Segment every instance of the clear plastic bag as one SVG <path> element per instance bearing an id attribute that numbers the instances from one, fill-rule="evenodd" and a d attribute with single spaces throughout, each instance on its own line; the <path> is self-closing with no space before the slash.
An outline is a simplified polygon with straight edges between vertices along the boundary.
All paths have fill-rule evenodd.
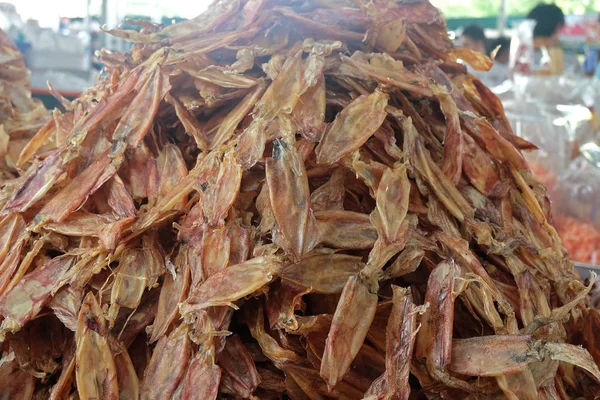
<path id="1" fill-rule="evenodd" d="M 572 162 L 565 171 L 558 175 L 557 181 L 554 190 L 554 209 L 558 212 L 577 219 L 581 221 L 589 221 L 600 232 L 600 169 L 593 165 L 583 157 L 579 157 Z"/>
<path id="2" fill-rule="evenodd" d="M 547 76 L 531 76 L 523 77 L 520 83 L 522 86 L 520 90 L 523 92 L 525 101 L 540 101 L 547 104 L 556 105 L 560 104 L 569 105 L 580 105 L 590 107 L 594 105 L 594 95 L 599 85 L 590 78 L 582 76 L 558 75 L 549 75 Z"/>
<path id="3" fill-rule="evenodd" d="M 533 58 L 534 50 L 533 32 L 536 22 L 532 20 L 524 20 L 516 27 L 515 34 L 511 42 L 509 58 L 509 65 L 511 76 L 518 75 L 529 75 L 533 66 L 534 56 Z"/>
<path id="4" fill-rule="evenodd" d="M 505 101 L 506 114 L 516 134 L 536 145 L 540 150 L 525 155 L 530 164 L 532 171 L 548 188 L 553 207 L 554 224 L 572 260 L 595 265 L 600 263 L 600 169 L 590 163 L 582 157 L 576 158 L 582 143 L 595 140 L 598 134 L 594 127 L 592 114 L 587 107 L 575 104 L 553 104 L 551 101 L 561 101 L 578 98 L 582 92 L 579 85 L 572 84 L 575 81 L 536 77 L 528 80 L 539 90 L 530 92 L 529 97 L 534 95 L 551 99 L 550 103 L 541 99 L 537 101 L 518 99 Z M 551 84 L 564 88 L 562 92 Z"/>
<path id="5" fill-rule="evenodd" d="M 515 34 L 511 41 L 509 57 L 509 76 L 514 84 L 513 88 L 516 99 L 523 99 L 525 95 L 525 87 L 523 83 L 532 72 L 534 60 L 534 53 L 533 30 L 535 26 L 535 21 L 529 20 L 525 20 L 516 27 Z"/>
<path id="6" fill-rule="evenodd" d="M 529 161 L 542 165 L 556 175 L 568 166 L 575 141 L 569 131 L 569 125 L 565 123 L 559 123 L 563 114 L 555 108 L 545 105 L 527 102 L 514 102 L 506 101 L 505 106 L 506 115 L 516 135 L 529 141 L 538 147 L 538 151 L 526 154 Z"/>
<path id="7" fill-rule="evenodd" d="M 567 168 L 557 176 L 556 181 L 551 190 L 551 196 L 553 204 L 553 215 L 556 228 L 570 254 L 572 260 L 595 265 L 600 264 L 600 169 L 593 165 L 583 157 L 579 157 L 571 162 Z"/>
<path id="8" fill-rule="evenodd" d="M 588 78 L 572 78 L 564 76 L 527 76 L 521 81 L 523 97 L 517 97 L 518 90 L 513 88 L 512 93 L 504 93 L 501 97 L 504 103 L 506 114 L 516 134 L 533 143 L 541 150 L 528 156 L 528 160 L 545 166 L 551 172 L 557 175 L 567 168 L 582 143 L 600 139 L 600 133 L 598 127 L 590 108 L 598 101 L 600 107 L 600 96 L 596 95 L 594 83 Z M 513 87 L 518 83 L 513 82 Z"/>

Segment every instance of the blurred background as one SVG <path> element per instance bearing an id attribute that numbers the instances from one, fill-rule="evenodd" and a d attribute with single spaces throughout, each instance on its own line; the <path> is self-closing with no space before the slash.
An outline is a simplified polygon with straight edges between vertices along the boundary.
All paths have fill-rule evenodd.
<path id="1" fill-rule="evenodd" d="M 193 17 L 204 11 L 210 4 L 210 0 L 187 1 L 183 0 L 57 0 L 52 2 L 45 0 L 14 0 L 10 2 L 0 3 L 0 26 L 17 44 L 26 57 L 26 63 L 32 72 L 31 76 L 34 90 L 38 94 L 44 94 L 46 81 L 56 82 L 57 89 L 68 95 L 75 95 L 90 85 L 101 66 L 95 62 L 94 53 L 103 47 L 113 51 L 125 51 L 128 44 L 117 38 L 104 34 L 99 28 L 104 25 L 112 29 L 128 18 L 143 19 L 165 24 Z M 459 37 L 466 26 L 476 25 L 484 29 L 488 40 L 511 37 L 514 28 L 540 0 L 431 0 L 439 8 L 447 19 L 451 37 Z M 561 33 L 561 40 L 566 51 L 583 56 L 590 47 L 596 47 L 600 30 L 599 23 L 600 0 L 559 0 L 554 3 L 560 7 L 566 16 L 566 24 Z"/>
<path id="2" fill-rule="evenodd" d="M 180 20 L 193 17 L 204 11 L 209 5 L 211 1 L 201 0 L 192 2 L 183 0 L 59 0 L 55 1 L 37 0 L 16 0 L 12 2 L 0 2 L 0 26 L 16 43 L 25 56 L 25 62 L 31 72 L 31 77 L 34 95 L 43 96 L 45 101 L 52 101 L 44 96 L 47 92 L 46 81 L 50 81 L 62 93 L 68 97 L 75 97 L 94 82 L 101 67 L 96 61 L 94 55 L 95 51 L 105 48 L 114 51 L 123 51 L 127 49 L 128 44 L 101 31 L 100 27 L 104 25 L 114 28 L 127 18 L 149 20 L 167 25 Z"/>
<path id="3" fill-rule="evenodd" d="M 210 4 L 210 0 L 187 1 L 183 0 L 57 0 L 52 2 L 45 0 L 14 0 L 10 2 L 0 3 L 0 27 L 7 32 L 25 55 L 27 65 L 32 72 L 31 78 L 35 94 L 43 95 L 46 88 L 46 81 L 54 82 L 57 89 L 67 95 L 76 95 L 92 83 L 101 67 L 95 60 L 94 53 L 103 47 L 113 51 L 125 51 L 129 45 L 122 40 L 105 34 L 99 28 L 105 24 L 109 29 L 118 26 L 124 19 L 144 19 L 164 24 L 194 17 L 204 11 Z M 431 0 L 439 8 L 447 19 L 451 37 L 459 37 L 466 26 L 475 25 L 485 30 L 487 40 L 511 37 L 514 28 L 540 0 Z M 596 47 L 600 30 L 599 23 L 600 0 L 559 0 L 554 3 L 560 7 L 566 16 L 566 24 L 561 33 L 561 40 L 566 51 L 583 56 L 590 47 Z"/>

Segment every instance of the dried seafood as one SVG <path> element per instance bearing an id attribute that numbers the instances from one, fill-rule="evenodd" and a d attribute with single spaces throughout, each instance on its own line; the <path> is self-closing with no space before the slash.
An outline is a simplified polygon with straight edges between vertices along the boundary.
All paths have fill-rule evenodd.
<path id="1" fill-rule="evenodd" d="M 600 349 L 594 333 L 600 328 L 598 312 L 588 309 L 588 288 L 578 278 L 549 219 L 549 202 L 543 187 L 533 178 L 521 153 L 534 147 L 513 134 L 498 99 L 456 60 L 463 59 L 477 68 L 490 68 L 488 58 L 453 46 L 438 11 L 426 1 L 391 2 L 220 0 L 198 17 L 166 28 L 143 21 L 139 32 L 115 29 L 108 32 L 134 43 L 129 54 L 100 53 L 109 73 L 38 132 L 21 153 L 18 164 L 32 164 L 2 201 L 0 289 L 1 392 L 11 398 L 148 399 L 284 398 L 303 399 L 513 398 L 520 399 L 593 397 L 600 389 Z M 53 147 L 41 151 L 51 138 Z"/>
<path id="2" fill-rule="evenodd" d="M 30 139 L 49 118 L 49 114 L 40 100 L 32 99 L 29 77 L 29 73 L 25 67 L 24 58 L 17 47 L 4 32 L 0 29 L 0 158 L 0 179 L 5 180 L 17 176 L 16 162 L 20 152 Z"/>

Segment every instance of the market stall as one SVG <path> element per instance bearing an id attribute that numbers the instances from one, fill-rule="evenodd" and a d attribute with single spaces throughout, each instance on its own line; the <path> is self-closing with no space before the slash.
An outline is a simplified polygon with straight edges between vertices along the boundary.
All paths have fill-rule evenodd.
<path id="1" fill-rule="evenodd" d="M 593 145 L 596 129 L 593 107 L 583 107 L 590 90 L 576 78 L 531 75 L 522 63 L 508 86 L 496 93 L 474 74 L 491 70 L 489 57 L 452 43 L 443 17 L 427 0 L 351 2 L 272 0 L 223 0 L 196 17 L 169 26 L 145 20 L 105 29 L 107 33 L 130 43 L 125 52 L 99 52 L 104 68 L 96 83 L 71 102 L 53 91 L 61 106 L 35 123 L 41 125 L 13 161 L 10 179 L 0 180 L 0 398 L 17 399 L 307 399 L 512 398 L 592 398 L 600 392 L 600 313 L 590 295 L 595 284 L 580 277 L 564 246 L 574 241 L 581 249 L 572 253 L 596 262 L 596 244 L 581 243 L 583 229 L 597 229 L 595 170 Z M 6 115 L 18 115 L 24 91 L 5 93 Z M 559 237 L 574 224 L 578 237 Z"/>

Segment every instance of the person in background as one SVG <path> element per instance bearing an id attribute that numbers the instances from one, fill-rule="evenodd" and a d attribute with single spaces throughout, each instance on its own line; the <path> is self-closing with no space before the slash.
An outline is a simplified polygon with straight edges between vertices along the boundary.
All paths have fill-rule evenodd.
<path id="1" fill-rule="evenodd" d="M 554 75 L 561 74 L 566 70 L 579 70 L 579 64 L 574 56 L 566 56 L 559 45 L 559 35 L 561 30 L 565 24 L 565 16 L 562 10 L 556 4 L 546 4 L 540 3 L 531 10 L 526 18 L 536 21 L 533 33 L 534 45 L 534 68 L 537 74 L 545 75 L 550 74 Z"/>
<path id="2" fill-rule="evenodd" d="M 535 49 L 544 47 L 549 48 L 557 47 L 560 30 L 565 26 L 565 16 L 562 10 L 554 4 L 546 4 L 540 3 L 532 9 L 526 18 L 533 20 L 536 22 L 533 33 Z"/>
<path id="3" fill-rule="evenodd" d="M 488 49 L 488 54 L 493 55 L 492 53 L 495 52 L 494 59 L 495 63 L 507 65 L 509 61 L 510 47 L 510 39 L 506 37 L 500 37 L 490 41 Z"/>
<path id="4" fill-rule="evenodd" d="M 483 28 L 477 25 L 473 24 L 464 28 L 462 32 L 461 37 L 462 46 L 481 53 L 485 54 L 487 41 Z"/>
<path id="5" fill-rule="evenodd" d="M 505 37 L 500 37 L 490 41 L 487 53 L 488 55 L 493 56 L 494 63 L 489 72 L 481 77 L 482 81 L 491 87 L 499 85 L 509 79 L 509 69 L 510 39 Z"/>

